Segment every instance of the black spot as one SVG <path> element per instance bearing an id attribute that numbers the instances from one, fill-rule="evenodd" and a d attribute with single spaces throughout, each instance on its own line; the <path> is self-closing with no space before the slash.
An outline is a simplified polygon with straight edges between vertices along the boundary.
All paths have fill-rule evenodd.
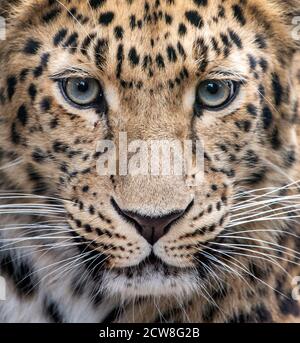
<path id="1" fill-rule="evenodd" d="M 124 49 L 123 44 L 121 44 L 118 46 L 117 55 L 117 60 L 116 73 L 116 77 L 119 79 L 121 75 L 122 71 L 122 67 L 124 58 Z"/>
<path id="2" fill-rule="evenodd" d="M 31 98 L 32 101 L 34 101 L 36 97 L 37 91 L 36 86 L 34 84 L 30 84 L 29 88 L 28 89 L 28 93 Z"/>
<path id="3" fill-rule="evenodd" d="M 27 76 L 29 72 L 29 69 L 25 68 L 20 72 L 20 81 L 23 82 L 25 81 Z"/>
<path id="4" fill-rule="evenodd" d="M 24 50 L 24 53 L 33 55 L 37 54 L 40 47 L 41 47 L 41 43 L 38 41 L 34 39 L 28 39 L 26 43 L 23 52 Z"/>
<path id="5" fill-rule="evenodd" d="M 181 43 L 179 41 L 177 44 L 177 48 L 180 55 L 185 59 L 186 57 L 186 53 Z"/>
<path id="6" fill-rule="evenodd" d="M 43 73 L 43 67 L 40 65 L 34 69 L 33 73 L 35 78 L 36 78 L 40 77 Z"/>
<path id="7" fill-rule="evenodd" d="M 103 39 L 98 39 L 95 48 L 95 59 L 97 67 L 102 71 L 105 63 L 105 55 L 107 51 L 108 47 L 108 43 L 107 40 Z"/>
<path id="8" fill-rule="evenodd" d="M 11 100 L 15 92 L 15 89 L 17 84 L 17 80 L 15 76 L 11 76 L 7 78 L 7 93 L 9 100 Z"/>
<path id="9" fill-rule="evenodd" d="M 83 192 L 86 193 L 89 191 L 89 186 L 87 185 L 85 186 L 83 186 L 82 189 Z"/>
<path id="10" fill-rule="evenodd" d="M 131 15 L 130 18 L 130 26 L 133 31 L 137 25 L 136 22 L 136 17 L 135 15 Z"/>
<path id="11" fill-rule="evenodd" d="M 165 18 L 166 24 L 171 25 L 173 20 L 173 19 L 170 15 L 166 13 L 165 16 Z"/>
<path id="12" fill-rule="evenodd" d="M 124 29 L 120 26 L 116 26 L 114 30 L 115 38 L 118 40 L 122 40 L 123 38 L 124 33 Z"/>
<path id="13" fill-rule="evenodd" d="M 244 130 L 245 132 L 249 132 L 251 128 L 252 125 L 250 121 L 246 120 L 243 120 L 235 122 L 236 126 L 240 129 Z"/>
<path id="14" fill-rule="evenodd" d="M 273 120 L 273 115 L 269 107 L 267 106 L 266 105 L 263 109 L 262 116 L 263 121 L 264 129 L 268 129 L 271 125 Z"/>
<path id="15" fill-rule="evenodd" d="M 76 47 L 77 49 L 78 41 L 78 33 L 75 32 L 71 34 L 63 45 L 64 48 L 68 48 L 68 47 L 72 49 L 71 52 L 75 52 Z"/>
<path id="16" fill-rule="evenodd" d="M 252 104 L 248 104 L 247 106 L 247 110 L 250 115 L 254 117 L 258 116 L 257 115 L 257 107 Z"/>
<path id="17" fill-rule="evenodd" d="M 256 68 L 257 64 L 255 57 L 249 54 L 248 57 L 250 69 L 253 70 Z"/>
<path id="18" fill-rule="evenodd" d="M 188 21 L 193 25 L 199 28 L 201 28 L 203 26 L 203 22 L 201 17 L 197 11 L 194 11 L 193 10 L 185 12 L 185 15 Z"/>
<path id="19" fill-rule="evenodd" d="M 167 48 L 167 52 L 168 58 L 170 62 L 176 62 L 177 60 L 177 55 L 175 50 L 170 44 Z"/>
<path id="20" fill-rule="evenodd" d="M 259 160 L 259 159 L 256 153 L 252 150 L 248 150 L 246 153 L 246 154 L 244 158 L 246 162 L 249 167 L 255 167 L 257 164 Z"/>
<path id="21" fill-rule="evenodd" d="M 215 315 L 219 310 L 219 308 L 217 304 L 211 303 L 212 304 L 208 304 L 203 308 L 203 312 L 202 316 L 203 322 L 207 323 L 211 323 L 213 320 Z"/>
<path id="22" fill-rule="evenodd" d="M 45 14 L 42 18 L 42 19 L 45 23 L 49 23 L 55 19 L 61 12 L 61 9 L 59 8 L 55 8 L 53 9 L 49 12 Z"/>
<path id="23" fill-rule="evenodd" d="M 24 127 L 27 123 L 28 119 L 28 115 L 27 110 L 24 104 L 19 107 L 17 115 L 18 119 Z"/>
<path id="24" fill-rule="evenodd" d="M 272 132 L 271 137 L 271 144 L 273 149 L 276 150 L 280 149 L 282 143 L 280 138 L 279 131 L 277 127 L 276 126 Z"/>
<path id="25" fill-rule="evenodd" d="M 135 47 L 131 48 L 129 52 L 128 57 L 130 61 L 133 66 L 137 66 L 139 64 L 140 58 L 138 54 L 137 53 L 136 49 L 134 48 Z"/>
<path id="26" fill-rule="evenodd" d="M 256 171 L 251 173 L 245 180 L 247 184 L 252 185 L 260 182 L 264 180 L 266 176 L 267 169 L 266 167 L 262 167 L 262 168 Z"/>
<path id="27" fill-rule="evenodd" d="M 51 129 L 54 129 L 58 126 L 59 122 L 58 118 L 55 118 L 51 120 L 49 125 Z"/>
<path id="28" fill-rule="evenodd" d="M 296 300 L 293 299 L 288 296 L 283 297 L 282 295 L 280 298 L 279 296 L 279 308 L 282 314 L 285 315 L 292 315 L 297 317 L 300 315 L 300 311 L 299 304 Z"/>
<path id="29" fill-rule="evenodd" d="M 257 305 L 253 310 L 253 315 L 255 315 L 257 323 L 270 323 L 273 321 L 271 313 L 267 309 L 265 305 L 263 304 L 259 304 L 261 305 Z"/>
<path id="30" fill-rule="evenodd" d="M 49 97 L 45 97 L 41 100 L 40 107 L 43 113 L 44 112 L 48 112 L 51 108 L 51 99 Z"/>
<path id="31" fill-rule="evenodd" d="M 206 6 L 208 2 L 208 0 L 194 0 L 194 3 L 198 6 Z"/>
<path id="32" fill-rule="evenodd" d="M 164 69 L 165 67 L 165 65 L 163 57 L 161 54 L 158 54 L 156 57 L 156 62 L 159 69 Z"/>
<path id="33" fill-rule="evenodd" d="M 266 72 L 268 68 L 268 63 L 266 59 L 262 58 L 259 60 L 259 64 L 262 69 L 263 72 Z"/>
<path id="34" fill-rule="evenodd" d="M 225 322 L 227 323 L 246 323 L 250 322 L 249 314 L 241 312 L 237 312 L 239 313 L 234 314 L 234 316 L 230 318 Z"/>
<path id="35" fill-rule="evenodd" d="M 187 33 L 187 29 L 185 24 L 181 23 L 180 22 L 178 29 L 179 36 L 183 36 Z"/>
<path id="36" fill-rule="evenodd" d="M 55 35 L 53 39 L 53 42 L 54 46 L 58 46 L 65 38 L 67 34 L 68 30 L 64 28 L 62 29 L 60 29 Z"/>
<path id="37" fill-rule="evenodd" d="M 99 24 L 104 25 L 102 26 L 107 26 L 113 21 L 114 17 L 114 13 L 112 12 L 106 12 L 101 14 L 100 15 L 99 20 Z"/>
<path id="38" fill-rule="evenodd" d="M 63 323 L 64 319 L 63 320 L 63 315 L 60 313 L 59 304 L 49 299 L 45 299 L 44 304 L 44 312 L 49 318 L 52 322 L 57 323 Z"/>
<path id="39" fill-rule="evenodd" d="M 231 30 L 229 30 L 229 35 L 231 39 L 239 49 L 242 49 L 242 43 L 241 39 L 236 32 L 235 32 Z"/>
<path id="40" fill-rule="evenodd" d="M 47 154 L 40 149 L 41 148 L 37 148 L 33 151 L 32 156 L 33 160 L 38 163 L 40 163 L 44 162 L 47 157 Z"/>
<path id="41" fill-rule="evenodd" d="M 286 167 L 288 167 L 288 168 L 292 166 L 293 166 L 297 159 L 296 160 L 296 155 L 295 151 L 291 150 L 292 151 L 288 151 L 285 156 L 284 159 Z"/>
<path id="42" fill-rule="evenodd" d="M 263 49 L 265 49 L 267 47 L 266 40 L 264 36 L 260 34 L 256 34 L 255 39 L 255 44 L 256 44 L 258 48 Z"/>
<path id="43" fill-rule="evenodd" d="M 27 168 L 27 172 L 29 180 L 32 182 L 33 182 L 34 186 L 33 193 L 41 195 L 47 191 L 47 187 L 48 188 L 42 175 L 38 173 L 32 164 L 28 164 Z"/>
<path id="44" fill-rule="evenodd" d="M 234 14 L 235 19 L 238 19 L 237 20 L 243 27 L 246 23 L 246 21 L 243 10 L 239 5 L 234 5 L 232 6 L 233 12 L 233 16 Z"/>
<path id="45" fill-rule="evenodd" d="M 274 95 L 274 99 L 276 106 L 279 106 L 281 103 L 282 99 L 283 91 L 280 81 L 279 76 L 275 73 L 273 73 L 272 76 L 272 84 Z"/>
<path id="46" fill-rule="evenodd" d="M 12 123 L 11 128 L 11 141 L 15 144 L 20 144 L 21 138 L 19 133 L 18 132 L 16 127 L 16 123 Z"/>
<path id="47" fill-rule="evenodd" d="M 95 9 L 96 9 L 104 5 L 106 1 L 107 0 L 89 0 L 89 2 L 92 8 Z"/>

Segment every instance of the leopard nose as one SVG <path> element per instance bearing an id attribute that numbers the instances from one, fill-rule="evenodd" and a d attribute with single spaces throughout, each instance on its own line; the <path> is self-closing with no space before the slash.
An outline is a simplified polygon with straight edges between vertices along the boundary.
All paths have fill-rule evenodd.
<path id="1" fill-rule="evenodd" d="M 139 227 L 139 232 L 152 246 L 162 237 L 168 232 L 174 222 L 178 219 L 184 214 L 185 210 L 182 211 L 178 211 L 159 217 L 154 217 L 144 216 L 137 213 L 127 212 L 125 210 L 124 214 L 129 217 L 137 223 Z"/>
<path id="2" fill-rule="evenodd" d="M 121 209 L 116 202 L 112 198 L 112 204 L 116 211 L 125 219 L 133 224 L 141 235 L 152 245 L 153 245 L 163 236 L 168 233 L 174 222 L 186 214 L 193 205 L 193 202 L 190 203 L 187 208 L 168 213 L 168 214 L 161 216 L 154 217 L 142 215 L 137 211 L 129 211 Z"/>

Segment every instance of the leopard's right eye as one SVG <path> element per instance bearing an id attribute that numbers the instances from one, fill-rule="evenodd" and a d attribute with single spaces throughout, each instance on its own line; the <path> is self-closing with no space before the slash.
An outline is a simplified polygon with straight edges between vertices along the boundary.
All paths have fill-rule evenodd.
<path id="1" fill-rule="evenodd" d="M 196 99 L 198 103 L 202 108 L 210 110 L 220 110 L 224 108 L 230 104 L 234 99 L 238 93 L 239 89 L 239 85 L 237 82 L 229 80 L 207 80 L 200 83 L 197 89 Z"/>
<path id="2" fill-rule="evenodd" d="M 84 107 L 82 108 L 91 107 L 95 107 L 100 105 L 104 100 L 104 96 L 102 88 L 100 84 L 96 79 L 90 78 L 69 78 L 61 81 L 61 89 L 65 98 L 72 104 L 78 107 Z"/>

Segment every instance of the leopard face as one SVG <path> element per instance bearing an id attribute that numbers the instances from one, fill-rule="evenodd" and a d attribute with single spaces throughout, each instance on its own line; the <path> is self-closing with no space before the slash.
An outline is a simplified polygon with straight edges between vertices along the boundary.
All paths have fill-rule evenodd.
<path id="1" fill-rule="evenodd" d="M 109 294 L 121 294 L 126 297 L 156 295 L 184 295 L 199 291 L 208 270 L 207 261 L 213 259 L 229 226 L 236 219 L 235 200 L 241 192 L 282 184 L 282 171 L 292 177 L 296 174 L 297 148 L 296 126 L 298 106 L 291 66 L 296 47 L 283 13 L 290 10 L 279 2 L 254 0 L 242 1 L 201 0 L 111 1 L 100 0 L 80 1 L 29 1 L 19 6 L 9 20 L 7 40 L 1 43 L 0 110 L 1 147 L 6 153 L 13 152 L 23 160 L 15 169 L 15 175 L 6 175 L 13 185 L 23 190 L 60 198 L 64 206 L 65 216 L 76 240 L 96 256 L 94 265 L 101 273 L 100 289 Z M 118 146 L 119 134 L 126 133 L 128 142 L 157 140 L 202 141 L 204 151 L 203 179 L 198 186 L 190 186 L 185 175 L 98 175 L 97 166 L 104 153 L 97 150 L 98 141 L 109 140 Z M 268 240 L 277 240 L 273 234 L 266 233 Z"/>

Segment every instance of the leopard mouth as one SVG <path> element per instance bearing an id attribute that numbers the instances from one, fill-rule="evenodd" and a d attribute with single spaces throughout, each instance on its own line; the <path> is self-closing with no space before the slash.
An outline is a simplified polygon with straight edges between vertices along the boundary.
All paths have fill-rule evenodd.
<path id="1" fill-rule="evenodd" d="M 93 262 L 90 254 L 86 260 L 86 267 L 91 273 L 95 282 L 99 285 L 103 293 L 114 296 L 125 296 L 129 298 L 139 296 L 143 297 L 148 296 L 187 296 L 199 289 L 199 284 L 203 284 L 209 280 L 207 272 L 213 265 L 212 260 L 206 257 L 205 248 L 210 249 L 211 240 L 207 241 L 204 246 L 204 254 L 197 256 L 196 260 L 198 261 L 197 265 L 190 267 L 169 265 L 153 253 L 153 252 L 138 264 L 130 267 L 116 267 L 112 268 L 106 265 L 106 260 L 101 253 L 93 248 L 84 237 L 73 231 L 73 235 L 83 243 L 81 247 L 84 257 L 87 251 L 94 256 L 97 263 Z M 207 253 L 211 254 L 209 249 Z"/>
<path id="2" fill-rule="evenodd" d="M 145 275 L 145 271 L 151 271 L 156 274 L 159 273 L 167 277 L 171 275 L 175 276 L 184 271 L 192 270 L 192 268 L 171 266 L 166 263 L 158 257 L 152 252 L 150 255 L 137 265 L 132 267 L 120 268 L 116 268 L 116 273 L 126 275 L 129 279 L 134 275 L 138 277 Z"/>
<path id="3" fill-rule="evenodd" d="M 169 266 L 153 254 L 152 254 L 144 260 L 138 265 L 133 267 L 117 268 L 111 270 L 107 270 L 103 273 L 103 277 L 101 283 L 101 287 L 103 292 L 110 296 L 119 296 L 124 299 L 129 299 L 139 297 L 159 297 L 163 296 L 168 297 L 172 297 L 185 298 L 195 292 L 199 286 L 199 280 L 194 269 L 190 268 L 184 268 Z"/>

